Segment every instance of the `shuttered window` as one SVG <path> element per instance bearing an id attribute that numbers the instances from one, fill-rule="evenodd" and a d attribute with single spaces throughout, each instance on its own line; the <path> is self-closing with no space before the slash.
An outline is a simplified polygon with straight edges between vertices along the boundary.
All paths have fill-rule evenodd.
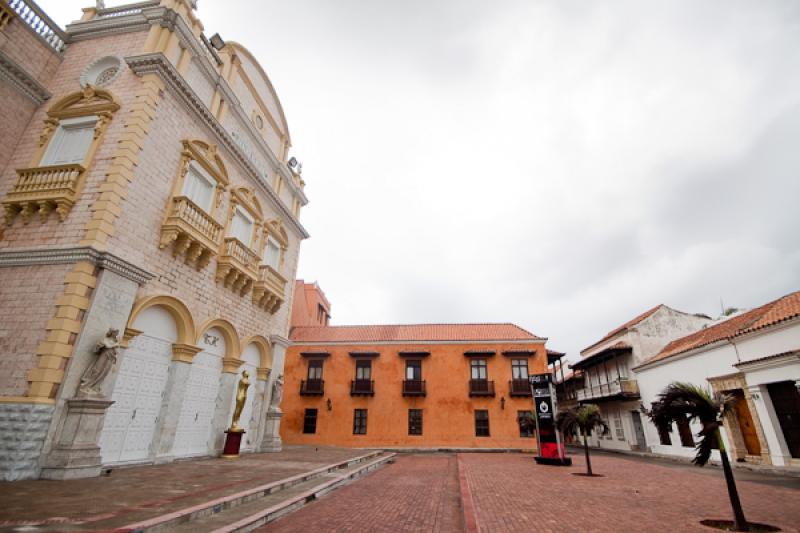
<path id="1" fill-rule="evenodd" d="M 241 209 L 237 208 L 235 211 L 231 226 L 231 235 L 247 246 L 251 246 L 254 224 L 252 218 Z"/>
<path id="2" fill-rule="evenodd" d="M 210 214 L 213 200 L 214 186 L 214 181 L 205 175 L 206 174 L 195 166 L 190 166 L 186 175 L 182 194 L 187 197 L 199 207 Z"/>
<path id="3" fill-rule="evenodd" d="M 79 164 L 83 162 L 94 138 L 94 130 L 96 123 L 96 117 L 92 116 L 62 120 L 54 134 L 42 161 L 41 165 Z"/>
<path id="4" fill-rule="evenodd" d="M 265 251 L 265 263 L 277 271 L 279 269 L 281 249 L 279 244 L 276 240 L 271 237 L 268 237 L 266 246 Z"/>

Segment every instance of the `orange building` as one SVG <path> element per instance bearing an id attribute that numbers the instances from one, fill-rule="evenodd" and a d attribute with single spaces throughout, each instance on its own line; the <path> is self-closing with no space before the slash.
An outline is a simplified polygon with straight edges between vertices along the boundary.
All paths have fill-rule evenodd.
<path id="1" fill-rule="evenodd" d="M 286 353 L 281 437 L 286 444 L 318 444 L 359 447 L 533 449 L 536 445 L 533 432 L 519 424 L 519 415 L 533 411 L 527 375 L 547 372 L 546 340 L 512 324 L 428 324 L 424 325 L 328 326 L 294 326 L 290 334 L 291 344 Z"/>
<path id="2" fill-rule="evenodd" d="M 291 316 L 291 326 L 327 326 L 329 322 L 331 314 L 331 306 L 323 292 L 317 283 L 305 283 L 304 280 L 298 279 L 295 283 L 294 293 Z"/>

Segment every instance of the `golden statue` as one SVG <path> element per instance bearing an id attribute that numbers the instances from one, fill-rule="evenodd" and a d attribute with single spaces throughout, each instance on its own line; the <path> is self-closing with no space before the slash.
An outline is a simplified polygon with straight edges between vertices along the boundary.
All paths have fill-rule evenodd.
<path id="1" fill-rule="evenodd" d="M 243 371 L 241 380 L 239 382 L 236 397 L 236 404 L 230 430 L 232 432 L 242 432 L 243 430 L 238 424 L 245 403 L 247 398 L 247 390 L 250 384 L 248 371 Z"/>

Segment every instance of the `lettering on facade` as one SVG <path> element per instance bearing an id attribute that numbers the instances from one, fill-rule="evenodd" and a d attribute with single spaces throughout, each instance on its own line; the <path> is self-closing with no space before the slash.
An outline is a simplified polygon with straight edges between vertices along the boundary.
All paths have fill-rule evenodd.
<path id="1" fill-rule="evenodd" d="M 203 336 L 204 338 L 204 343 L 209 346 L 216 347 L 219 340 L 219 337 L 206 333 L 205 332 Z"/>

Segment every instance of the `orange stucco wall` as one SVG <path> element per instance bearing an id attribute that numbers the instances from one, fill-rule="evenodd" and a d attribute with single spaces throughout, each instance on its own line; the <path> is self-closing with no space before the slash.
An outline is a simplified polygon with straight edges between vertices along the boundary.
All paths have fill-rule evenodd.
<path id="1" fill-rule="evenodd" d="M 409 344 L 405 345 L 366 345 L 291 346 L 286 353 L 284 397 L 281 406 L 284 413 L 281 428 L 281 437 L 286 444 L 315 444 L 360 447 L 455 447 L 532 449 L 536 446 L 534 438 L 521 438 L 516 415 L 519 410 L 532 411 L 531 397 L 510 397 L 511 357 L 503 355 L 502 351 L 519 350 L 535 351 L 535 355 L 527 356 L 530 374 L 546 372 L 545 344 L 429 344 Z M 469 397 L 470 361 L 464 351 L 491 350 L 497 354 L 486 358 L 488 379 L 495 382 L 496 397 Z M 402 392 L 406 358 L 400 356 L 399 351 L 429 351 L 430 355 L 422 358 L 422 378 L 426 381 L 427 395 L 423 397 L 403 397 Z M 372 378 L 375 382 L 375 396 L 350 396 L 351 380 L 355 378 L 356 358 L 348 354 L 352 351 L 380 351 L 380 356 L 372 358 Z M 309 358 L 301 356 L 301 352 L 330 352 L 323 364 L 324 396 L 300 396 L 301 380 L 306 379 Z M 490 437 L 475 437 L 474 412 L 477 408 L 489 410 Z M 408 435 L 408 409 L 423 409 L 423 432 L 422 436 Z M 354 409 L 368 409 L 367 435 L 353 435 Z M 305 408 L 318 408 L 316 434 L 303 434 L 303 421 Z M 327 399 L 331 400 L 332 410 L 327 409 Z M 501 409 L 501 398 L 505 398 L 505 408 Z"/>

